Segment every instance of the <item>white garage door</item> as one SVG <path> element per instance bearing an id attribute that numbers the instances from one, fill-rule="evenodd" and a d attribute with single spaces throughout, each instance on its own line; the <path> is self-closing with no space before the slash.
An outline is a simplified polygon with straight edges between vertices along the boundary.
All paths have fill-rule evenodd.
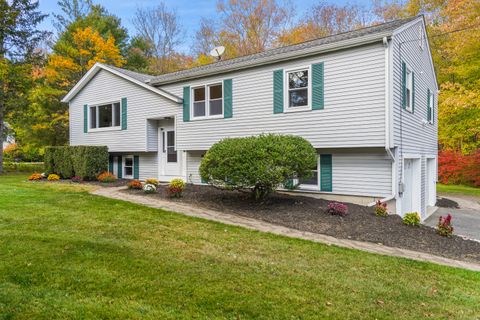
<path id="1" fill-rule="evenodd" d="M 417 212 L 421 214 L 420 206 L 421 194 L 421 178 L 420 163 L 420 159 L 404 159 L 404 191 L 402 197 L 402 213 Z"/>

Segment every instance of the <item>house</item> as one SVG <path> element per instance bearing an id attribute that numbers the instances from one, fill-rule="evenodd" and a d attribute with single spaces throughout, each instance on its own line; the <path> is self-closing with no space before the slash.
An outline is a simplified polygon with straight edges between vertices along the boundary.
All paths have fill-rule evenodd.
<path id="1" fill-rule="evenodd" d="M 417 16 L 263 52 L 159 76 L 150 76 L 98 63 L 76 84 L 62 101 L 70 103 L 70 145 L 107 145 L 111 154 L 109 169 L 120 177 L 131 179 L 157 178 L 165 182 L 178 176 L 191 183 L 200 184 L 199 167 L 203 155 L 215 143 L 224 138 L 257 135 L 263 133 L 293 134 L 306 138 L 318 151 L 318 164 L 313 170 L 314 178 L 302 182 L 298 191 L 319 193 L 326 197 L 346 197 L 365 203 L 381 199 L 390 203 L 390 209 L 401 215 L 417 210 L 425 220 L 435 203 L 435 191 L 437 159 L 437 97 L 438 89 L 423 16 Z"/>

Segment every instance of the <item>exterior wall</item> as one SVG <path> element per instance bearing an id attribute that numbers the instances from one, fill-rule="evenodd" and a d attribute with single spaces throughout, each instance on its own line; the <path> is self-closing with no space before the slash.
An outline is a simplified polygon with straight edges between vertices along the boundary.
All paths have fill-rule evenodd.
<path id="1" fill-rule="evenodd" d="M 419 19 L 418 22 L 394 35 L 392 42 L 393 48 L 392 52 L 393 88 L 391 88 L 393 104 L 393 142 L 398 151 L 397 172 L 397 181 L 403 181 L 403 158 L 407 155 L 419 155 L 421 159 L 421 212 L 422 218 L 426 217 L 426 201 L 425 197 L 426 179 L 426 157 L 438 154 L 438 97 L 435 73 L 430 61 L 430 52 L 428 48 L 428 41 L 425 41 L 423 51 L 419 46 L 419 26 L 425 33 L 423 22 Z M 402 109 L 402 60 L 415 72 L 415 104 L 414 113 Z M 427 120 L 427 88 L 434 94 L 434 124 L 423 123 Z M 397 201 L 398 205 L 402 201 Z"/>
<path id="2" fill-rule="evenodd" d="M 183 86 L 194 86 L 229 79 L 233 79 L 233 117 L 228 119 L 193 120 L 184 123 L 179 112 L 177 119 L 177 148 L 187 150 L 207 150 L 211 145 L 225 137 L 234 137 L 254 135 L 267 132 L 300 135 L 310 141 L 315 148 L 362 147 L 383 147 L 385 143 L 385 57 L 383 45 L 380 43 L 334 52 L 319 56 L 225 74 L 218 76 L 166 85 L 160 88 L 179 96 L 183 96 Z M 324 83 L 325 105 L 324 110 L 312 110 L 301 112 L 288 112 L 280 114 L 273 114 L 273 70 L 307 66 L 324 61 Z"/>
<path id="3" fill-rule="evenodd" d="M 330 194 L 350 195 L 376 197 L 382 198 L 391 194 L 391 167 L 391 162 L 384 149 L 379 148 L 377 149 L 322 149 L 317 151 L 322 154 L 332 154 L 332 170 L 333 190 Z M 187 182 L 197 184 L 202 182 L 198 172 L 203 151 L 192 151 L 187 153 Z"/>
<path id="4" fill-rule="evenodd" d="M 122 157 L 130 155 L 139 155 L 139 180 L 145 180 L 149 178 L 158 178 L 158 154 L 155 152 L 143 153 L 139 153 L 131 152 L 129 153 L 112 153 L 112 156 L 116 157 L 117 156 L 122 156 Z M 117 162 L 115 162 L 113 166 L 117 166 Z"/>
<path id="5" fill-rule="evenodd" d="M 182 106 L 105 70 L 101 70 L 78 94 L 70 103 L 70 145 L 108 145 L 110 152 L 142 152 L 147 151 L 147 119 L 159 118 L 178 114 L 182 110 Z M 123 97 L 127 97 L 127 130 L 122 130 L 84 133 L 84 119 L 83 108 L 85 104 L 91 105 L 104 102 L 119 100 Z M 149 143 L 148 151 L 157 151 L 156 137 Z M 156 127 L 148 127 L 148 136 L 155 135 Z"/>

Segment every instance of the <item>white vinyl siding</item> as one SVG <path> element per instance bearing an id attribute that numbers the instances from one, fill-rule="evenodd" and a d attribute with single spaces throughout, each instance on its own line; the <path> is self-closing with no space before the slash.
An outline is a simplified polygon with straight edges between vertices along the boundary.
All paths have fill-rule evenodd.
<path id="1" fill-rule="evenodd" d="M 201 183 L 201 178 L 199 172 L 200 165 L 202 157 L 202 155 L 206 152 L 204 151 L 190 151 L 188 152 L 187 153 L 187 181 L 188 183 L 199 184 Z"/>
<path id="2" fill-rule="evenodd" d="M 379 147 L 385 145 L 385 55 L 383 45 L 379 43 L 323 55 L 249 69 L 218 76 L 166 85 L 160 88 L 179 96 L 183 96 L 183 87 L 188 86 L 192 88 L 209 83 L 221 82 L 226 77 L 233 79 L 233 118 L 210 119 L 203 121 L 193 121 L 185 122 L 177 117 L 177 150 L 206 150 L 223 138 L 257 135 L 265 132 L 300 135 L 310 141 L 314 147 Z M 273 70 L 287 70 L 305 67 L 319 62 L 324 62 L 325 106 L 323 110 L 315 110 L 278 114 L 273 114 Z"/>

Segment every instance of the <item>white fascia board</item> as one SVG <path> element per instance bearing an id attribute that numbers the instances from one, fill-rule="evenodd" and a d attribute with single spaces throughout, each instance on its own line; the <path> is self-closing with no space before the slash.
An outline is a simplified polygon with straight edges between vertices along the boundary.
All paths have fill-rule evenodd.
<path id="1" fill-rule="evenodd" d="M 107 66 L 100 63 L 96 63 L 77 83 L 67 94 L 61 101 L 62 102 L 67 103 L 73 99 L 88 83 L 101 69 L 105 70 L 125 79 L 138 85 L 144 88 L 160 95 L 176 103 L 180 104 L 184 101 L 178 97 L 163 90 L 156 88 L 124 74 Z"/>

